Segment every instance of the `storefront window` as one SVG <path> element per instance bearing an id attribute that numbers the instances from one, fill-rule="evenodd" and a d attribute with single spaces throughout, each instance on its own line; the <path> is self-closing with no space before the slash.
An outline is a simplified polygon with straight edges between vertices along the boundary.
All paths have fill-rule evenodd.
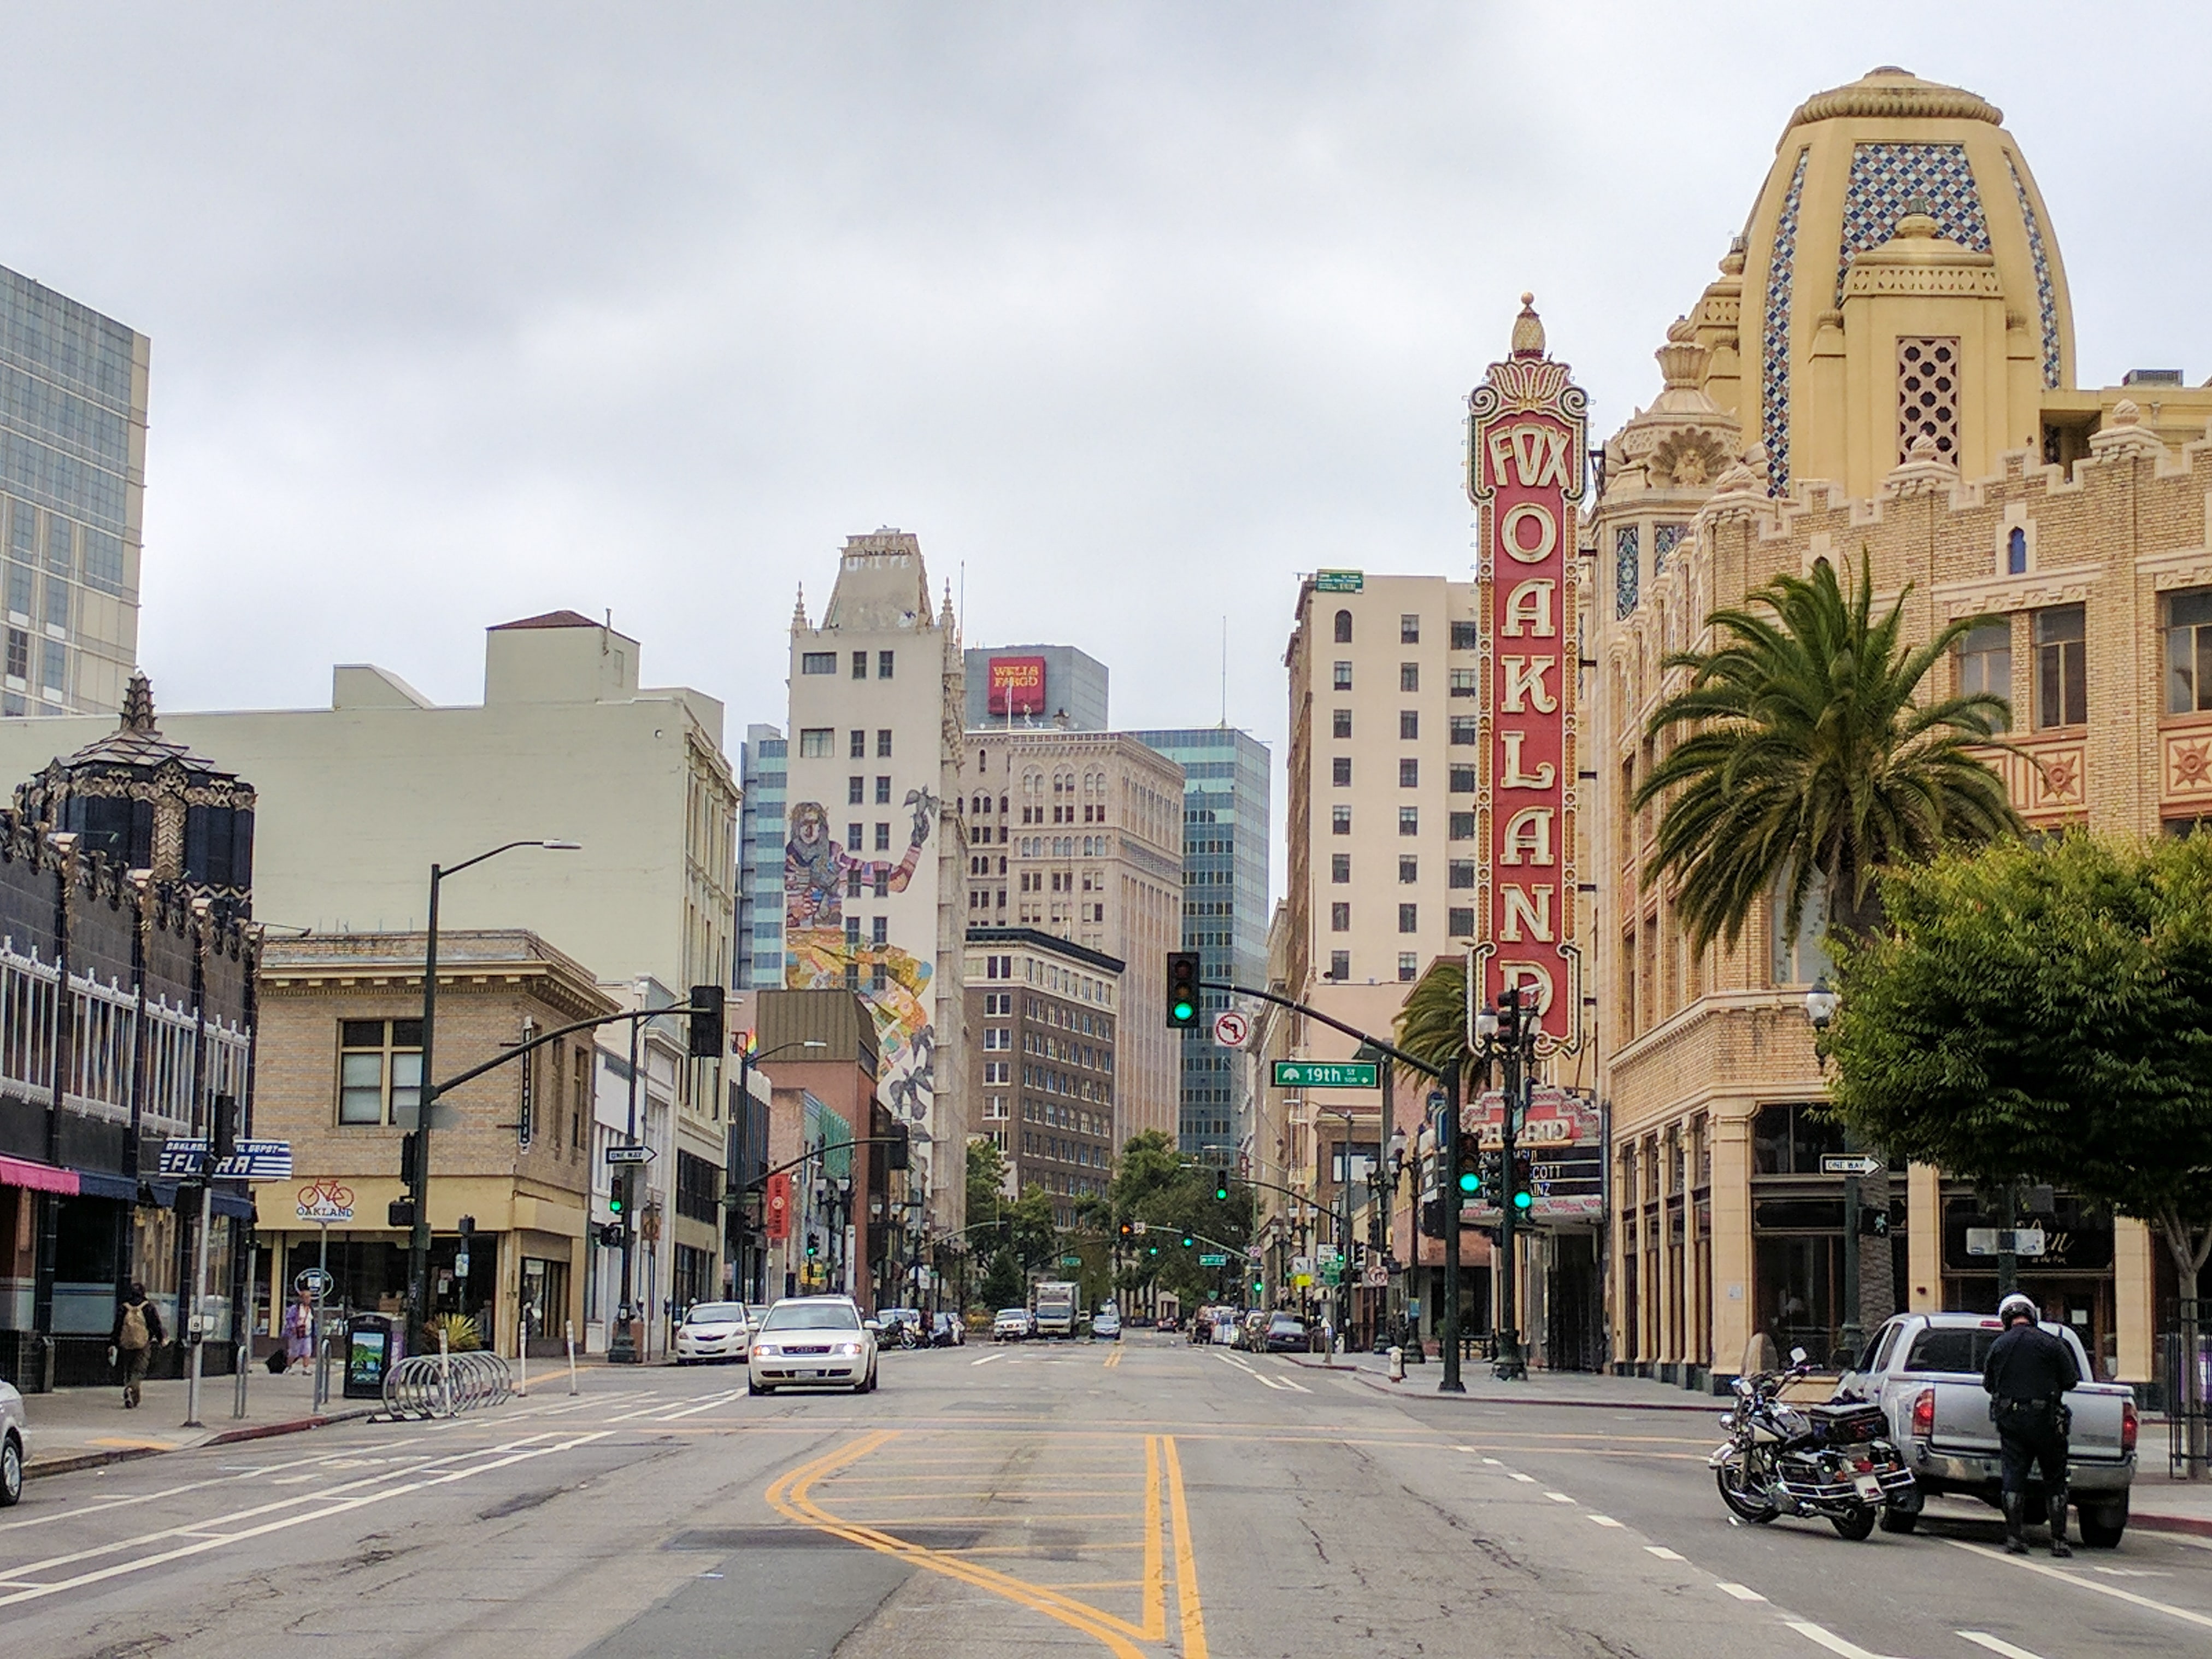
<path id="1" fill-rule="evenodd" d="M 1826 1109 L 1814 1103 L 1771 1104 L 1759 1109 L 1753 1128 L 1753 1175 L 1819 1175 L 1821 1155 L 1844 1152 L 1842 1127 L 1815 1115 Z"/>

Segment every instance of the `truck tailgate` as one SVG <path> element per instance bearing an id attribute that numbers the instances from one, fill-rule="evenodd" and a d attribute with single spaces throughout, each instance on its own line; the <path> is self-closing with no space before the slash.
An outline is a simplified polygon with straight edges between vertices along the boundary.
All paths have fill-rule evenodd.
<path id="1" fill-rule="evenodd" d="M 1995 1455 L 2000 1439 L 1990 1413 L 1990 1397 L 1978 1382 L 1942 1373 L 1904 1373 L 1892 1378 L 1892 1386 L 1902 1395 L 1907 1411 L 1917 1394 L 1931 1386 L 1936 1391 L 1935 1422 L 1930 1444 L 1937 1452 L 1960 1455 Z M 2132 1392 L 2121 1384 L 2083 1383 L 2068 1393 L 2064 1399 L 2072 1413 L 2069 1455 L 2075 1460 L 2117 1462 L 2123 1459 L 2123 1413 Z"/>

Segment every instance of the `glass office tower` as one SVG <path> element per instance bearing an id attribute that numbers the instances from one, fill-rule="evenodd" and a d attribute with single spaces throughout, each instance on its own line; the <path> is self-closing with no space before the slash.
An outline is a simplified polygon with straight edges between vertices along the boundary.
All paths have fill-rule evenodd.
<path id="1" fill-rule="evenodd" d="M 1182 765 L 1185 773 L 1184 949 L 1200 951 L 1203 977 L 1256 986 L 1266 985 L 1270 817 L 1270 757 L 1267 747 L 1241 730 L 1224 727 L 1138 731 L 1129 735 Z M 1183 1034 L 1179 1133 L 1180 1150 L 1212 1162 L 1232 1164 L 1251 1125 L 1237 1055 L 1212 1043 L 1210 1015 L 1229 1004 L 1228 996 L 1204 993 L 1202 1026 Z"/>
<path id="2" fill-rule="evenodd" d="M 149 342 L 136 331 L 9 270 L 0 268 L 0 513 L 6 612 L 0 712 L 9 716 L 118 712 L 137 649 Z"/>
<path id="3" fill-rule="evenodd" d="M 738 921 L 735 950 L 737 988 L 780 988 L 783 984 L 787 743 L 774 725 L 749 725 L 740 755 L 742 789 Z"/>

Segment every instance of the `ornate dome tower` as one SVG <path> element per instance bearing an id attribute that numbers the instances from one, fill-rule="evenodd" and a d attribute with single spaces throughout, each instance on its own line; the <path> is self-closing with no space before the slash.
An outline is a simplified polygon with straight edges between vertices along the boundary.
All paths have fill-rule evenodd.
<path id="1" fill-rule="evenodd" d="M 1796 480 L 1826 479 L 1865 495 L 1923 434 L 1970 478 L 1992 471 L 2002 452 L 2038 446 L 2043 392 L 2072 386 L 2074 366 L 2069 297 L 2051 222 L 2029 168 L 1996 108 L 1976 94 L 1884 66 L 1849 85 L 1809 97 L 1791 117 L 1741 239 L 1695 317 L 1715 361 L 1707 391 L 1741 418 L 1744 445 L 1764 444 L 1771 489 L 1780 494 Z"/>

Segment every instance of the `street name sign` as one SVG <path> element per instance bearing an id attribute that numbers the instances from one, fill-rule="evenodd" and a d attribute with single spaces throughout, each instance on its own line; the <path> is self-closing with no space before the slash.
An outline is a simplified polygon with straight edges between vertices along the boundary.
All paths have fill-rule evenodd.
<path id="1" fill-rule="evenodd" d="M 1823 1175 L 1870 1176 L 1879 1173 L 1882 1166 L 1881 1158 L 1869 1154 L 1826 1155 L 1820 1157 L 1820 1170 Z"/>
<path id="2" fill-rule="evenodd" d="M 1279 1088 L 1317 1087 L 1372 1089 L 1380 1085 L 1378 1062 L 1279 1060 L 1273 1063 L 1273 1085 Z"/>
<path id="3" fill-rule="evenodd" d="M 1231 1009 L 1217 1013 L 1212 1024 L 1213 1040 L 1218 1046 L 1237 1049 L 1242 1049 L 1250 1036 L 1250 1024 L 1247 1016 L 1240 1011 Z"/>
<path id="4" fill-rule="evenodd" d="M 1356 570 L 1320 570 L 1316 573 L 1315 586 L 1316 591 L 1324 593 L 1358 593 L 1364 592 L 1364 572 Z"/>
<path id="5" fill-rule="evenodd" d="M 1062 1255 L 1060 1259 L 1060 1265 L 1068 1267 L 1080 1267 L 1083 1258 L 1079 1255 Z"/>
<path id="6" fill-rule="evenodd" d="M 1216 1267 L 1225 1266 L 1229 1259 L 1226 1254 L 1220 1253 L 1204 1253 L 1199 1256 L 1199 1264 L 1203 1267 Z"/>
<path id="7" fill-rule="evenodd" d="M 605 1162 L 609 1165 L 644 1164 L 652 1160 L 655 1155 L 653 1147 L 641 1145 L 616 1145 L 608 1146 L 605 1152 Z"/>

